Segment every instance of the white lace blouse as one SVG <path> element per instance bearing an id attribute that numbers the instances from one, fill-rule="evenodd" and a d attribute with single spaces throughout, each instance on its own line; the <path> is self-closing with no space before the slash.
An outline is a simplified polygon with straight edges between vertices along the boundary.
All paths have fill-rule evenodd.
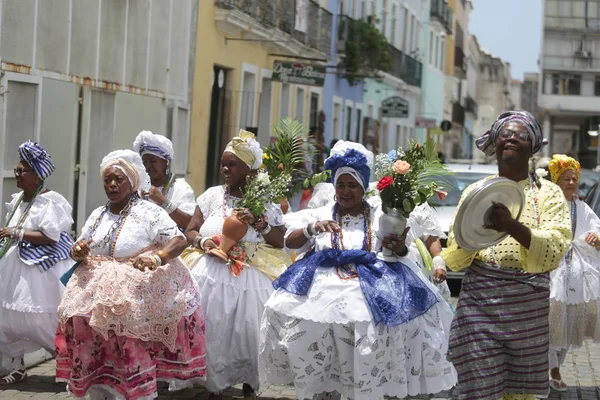
<path id="1" fill-rule="evenodd" d="M 175 237 L 183 237 L 175 222 L 170 217 L 160 206 L 145 200 L 138 200 L 130 210 L 121 229 L 116 229 L 108 243 L 102 247 L 96 249 L 92 243 L 92 255 L 100 255 L 109 256 L 111 244 L 114 240 L 114 257 L 117 258 L 134 256 L 152 245 L 156 244 L 163 246 Z M 101 243 L 110 230 L 112 225 L 119 219 L 119 215 L 113 214 L 108 210 L 102 215 L 105 205 L 93 211 L 83 227 L 79 239 L 88 240 L 92 237 L 94 243 Z M 96 230 L 92 232 L 93 226 L 101 215 L 102 216 Z"/>

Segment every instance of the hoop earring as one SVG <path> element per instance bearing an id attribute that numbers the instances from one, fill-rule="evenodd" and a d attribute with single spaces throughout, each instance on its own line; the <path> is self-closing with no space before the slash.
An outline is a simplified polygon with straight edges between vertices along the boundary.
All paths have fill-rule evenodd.
<path id="1" fill-rule="evenodd" d="M 165 170 L 165 174 L 166 176 L 170 176 L 171 174 L 170 164 L 169 166 L 168 164 Z"/>
<path id="2" fill-rule="evenodd" d="M 334 194 L 334 201 L 337 202 L 337 196 L 338 195 Z"/>

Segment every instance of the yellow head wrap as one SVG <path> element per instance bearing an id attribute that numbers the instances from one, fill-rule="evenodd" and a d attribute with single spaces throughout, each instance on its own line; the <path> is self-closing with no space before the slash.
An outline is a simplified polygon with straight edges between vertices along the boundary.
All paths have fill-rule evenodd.
<path id="1" fill-rule="evenodd" d="M 263 152 L 259 144 L 255 139 L 255 135 L 252 133 L 241 129 L 238 136 L 233 138 L 227 145 L 224 152 L 231 152 L 246 164 L 247 164 L 250 169 L 255 170 L 259 168 L 262 164 L 262 158 Z"/>
<path id="2" fill-rule="evenodd" d="M 549 163 L 548 168 L 553 182 L 557 183 L 560 177 L 565 171 L 572 170 L 576 172 L 577 177 L 578 181 L 580 177 L 580 172 L 581 166 L 579 162 L 571 157 L 565 155 L 559 154 L 555 154 Z"/>

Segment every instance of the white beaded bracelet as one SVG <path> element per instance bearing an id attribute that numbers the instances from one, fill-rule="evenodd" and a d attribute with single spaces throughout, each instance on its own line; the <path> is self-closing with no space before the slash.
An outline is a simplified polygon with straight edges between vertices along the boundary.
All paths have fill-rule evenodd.
<path id="1" fill-rule="evenodd" d="M 262 230 L 260 230 L 257 232 L 264 236 L 271 232 L 272 228 L 273 227 L 269 224 L 267 224 L 265 228 Z"/>
<path id="2" fill-rule="evenodd" d="M 208 237 L 203 237 L 200 242 L 200 249 L 205 250 L 204 245 L 205 247 L 205 243 L 209 240 L 211 240 L 211 237 L 210 237 L 206 236 Z"/>
<path id="3" fill-rule="evenodd" d="M 312 237 L 313 236 L 309 234 L 308 229 L 309 224 L 308 224 L 302 228 L 303 234 L 304 235 L 306 239 L 311 239 Z"/>
<path id="4" fill-rule="evenodd" d="M 193 240 L 192 245 L 197 248 L 202 248 L 200 242 L 203 238 L 201 235 L 197 235 Z"/>
<path id="5" fill-rule="evenodd" d="M 25 229 L 23 228 L 21 228 L 19 233 L 18 242 L 21 242 L 23 239 L 25 233 Z"/>
<path id="6" fill-rule="evenodd" d="M 165 202 L 163 202 L 162 206 L 168 214 L 170 214 L 174 212 L 177 208 L 170 200 L 165 200 Z"/>

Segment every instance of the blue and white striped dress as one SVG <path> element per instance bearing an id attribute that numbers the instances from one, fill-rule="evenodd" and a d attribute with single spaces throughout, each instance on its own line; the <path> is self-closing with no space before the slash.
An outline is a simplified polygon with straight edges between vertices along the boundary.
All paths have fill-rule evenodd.
<path id="1" fill-rule="evenodd" d="M 73 223 L 71 206 L 65 198 L 56 192 L 50 191 L 36 196 L 23 226 L 27 230 L 40 231 L 63 246 L 57 245 L 50 257 L 38 254 L 37 263 L 34 263 L 32 256 L 38 253 L 39 248 L 21 249 L 13 244 L 0 262 L 0 354 L 10 357 L 20 357 L 27 353 L 43 348 L 54 352 L 54 338 L 58 321 L 57 308 L 61 300 L 64 287 L 59 279 L 75 262 L 63 254 L 62 247 L 67 247 L 69 239 L 64 240 Z M 8 226 L 15 226 L 28 204 L 21 202 Z M 8 206 L 9 214 L 17 202 L 20 194 L 15 194 Z"/>

